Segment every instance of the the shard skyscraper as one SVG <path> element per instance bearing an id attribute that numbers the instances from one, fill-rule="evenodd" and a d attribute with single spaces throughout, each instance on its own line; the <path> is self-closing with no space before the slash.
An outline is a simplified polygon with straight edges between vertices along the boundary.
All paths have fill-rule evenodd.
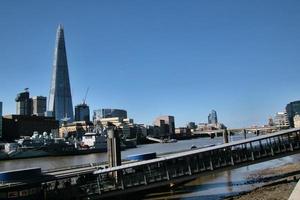
<path id="1" fill-rule="evenodd" d="M 56 41 L 54 55 L 53 68 L 52 75 L 50 92 L 48 106 L 48 111 L 52 112 L 52 114 L 56 120 L 62 121 L 64 119 L 68 119 L 68 123 L 69 122 L 73 121 L 73 111 L 72 98 L 71 94 L 68 67 L 66 51 L 64 35 L 64 31 L 62 25 L 59 25 L 57 31 L 56 37 Z"/>

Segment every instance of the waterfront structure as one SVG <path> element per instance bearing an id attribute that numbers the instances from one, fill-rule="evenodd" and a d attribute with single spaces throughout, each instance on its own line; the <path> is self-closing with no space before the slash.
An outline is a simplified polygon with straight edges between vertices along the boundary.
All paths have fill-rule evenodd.
<path id="1" fill-rule="evenodd" d="M 94 121 L 97 120 L 105 118 L 113 118 L 118 117 L 122 119 L 126 119 L 127 117 L 127 111 L 122 109 L 117 109 L 106 108 L 102 109 L 94 110 L 93 115 L 93 119 Z"/>
<path id="2" fill-rule="evenodd" d="M 52 117 L 35 116 L 21 115 L 6 115 L 4 116 L 3 117 L 3 140 L 12 141 L 16 139 L 18 139 L 22 136 L 32 136 L 35 131 L 39 133 L 48 132 L 46 133 L 54 132 L 58 132 L 59 122 Z"/>
<path id="3" fill-rule="evenodd" d="M 110 127 L 107 132 L 107 147 L 108 165 L 109 167 L 113 167 L 120 166 L 121 164 L 121 155 L 120 140 L 118 131 L 114 128 Z M 116 174 L 115 175 L 116 177 Z"/>
<path id="4" fill-rule="evenodd" d="M 90 111 L 89 106 L 85 103 L 81 103 L 83 104 L 79 104 L 75 106 L 75 121 L 84 121 L 89 122 L 90 120 Z"/>
<path id="5" fill-rule="evenodd" d="M 286 112 L 277 112 L 275 115 L 274 120 L 274 124 L 276 127 L 283 128 L 288 128 L 290 126 L 289 123 L 288 117 Z"/>
<path id="6" fill-rule="evenodd" d="M 217 116 L 217 112 L 214 110 L 212 110 L 210 114 L 208 116 L 208 124 L 217 124 L 218 122 Z"/>
<path id="7" fill-rule="evenodd" d="M 73 121 L 73 108 L 69 76 L 67 59 L 65 43 L 64 32 L 62 25 L 59 25 L 56 36 L 56 42 L 54 54 L 53 68 L 51 81 L 51 85 L 48 106 L 48 111 L 52 112 L 52 113 L 56 120 L 62 121 L 63 119 L 67 119 L 68 123 Z"/>
<path id="8" fill-rule="evenodd" d="M 288 119 L 290 127 L 294 127 L 294 123 L 293 119 L 295 115 L 300 114 L 300 99 L 299 101 L 295 101 L 291 102 L 288 104 L 287 103 L 286 110 Z"/>
<path id="9" fill-rule="evenodd" d="M 43 96 L 34 96 L 36 97 L 32 97 L 32 115 L 40 116 L 44 116 L 46 111 L 47 98 Z"/>
<path id="10" fill-rule="evenodd" d="M 166 115 L 167 116 L 160 116 L 155 119 L 154 124 L 156 126 L 160 127 L 161 131 L 161 136 L 170 136 L 175 134 L 175 120 L 174 116 L 170 116 Z"/>
<path id="11" fill-rule="evenodd" d="M 0 102 L 0 140 L 2 137 L 2 127 L 3 123 L 2 116 L 2 108 L 3 104 L 4 103 Z"/>
<path id="12" fill-rule="evenodd" d="M 22 92 L 18 93 L 16 99 L 15 97 L 16 105 L 16 114 L 19 115 L 31 115 L 32 113 L 32 100 L 29 93 L 28 88 L 26 88 L 24 92 Z"/>

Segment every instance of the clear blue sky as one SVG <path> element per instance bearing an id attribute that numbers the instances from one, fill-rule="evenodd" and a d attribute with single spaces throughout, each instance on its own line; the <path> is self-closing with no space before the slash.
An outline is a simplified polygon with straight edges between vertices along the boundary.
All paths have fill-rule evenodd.
<path id="1" fill-rule="evenodd" d="M 4 114 L 15 113 L 15 95 L 28 86 L 32 96 L 43 95 L 48 97 L 49 93 L 56 27 L 60 22 L 64 25 L 71 83 L 74 105 L 81 102 L 87 87 L 91 88 L 86 101 L 92 109 L 107 107 L 126 109 L 130 117 L 139 123 L 151 124 L 156 116 L 163 114 L 174 115 L 177 126 L 185 125 L 187 121 L 205 122 L 211 109 L 216 109 L 220 121 L 231 127 L 249 126 L 255 124 L 265 124 L 269 116 L 284 109 L 287 102 L 300 99 L 300 0 L 278 0 L 198 0 L 192 1 L 160 0 L 79 1 L 67 0 L 47 1 L 27 1 L 1 0 L 0 5 L 0 48 L 0 78 L 1 82 L 0 101 L 4 101 Z"/>

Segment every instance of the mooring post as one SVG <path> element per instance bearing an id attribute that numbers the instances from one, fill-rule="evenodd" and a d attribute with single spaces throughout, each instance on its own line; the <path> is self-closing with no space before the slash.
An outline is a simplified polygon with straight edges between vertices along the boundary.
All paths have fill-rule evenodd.
<path id="1" fill-rule="evenodd" d="M 224 143 L 228 143 L 229 142 L 228 137 L 228 133 L 227 129 L 224 129 L 223 132 L 223 141 Z"/>

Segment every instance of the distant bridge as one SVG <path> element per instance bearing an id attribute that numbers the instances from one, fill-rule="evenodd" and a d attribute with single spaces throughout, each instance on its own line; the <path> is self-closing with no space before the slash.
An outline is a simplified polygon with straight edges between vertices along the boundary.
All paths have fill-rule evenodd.
<path id="1" fill-rule="evenodd" d="M 300 153 L 300 128 L 296 128 L 278 132 L 220 145 L 201 149 L 197 149 L 178 153 L 170 154 L 166 156 L 144 161 L 127 163 L 121 166 L 110 168 L 106 168 L 103 166 L 85 166 L 80 168 L 60 170 L 43 173 L 41 177 L 30 180 L 23 180 L 13 183 L 0 184 L 0 197 L 4 197 L 9 192 L 35 188 L 39 195 L 56 198 L 60 194 L 67 193 L 69 198 L 87 199 L 98 199 L 127 194 L 164 186 L 171 185 L 185 181 L 191 180 L 199 176 L 222 170 L 240 167 L 295 154 Z"/>
<path id="2" fill-rule="evenodd" d="M 245 133 L 249 133 L 250 132 L 258 134 L 258 133 L 260 134 L 265 133 L 269 133 L 279 131 L 279 127 L 272 126 L 270 127 L 254 127 L 236 128 L 228 128 L 227 131 L 231 133 L 235 133 L 239 132 L 241 133 L 245 131 Z M 208 136 L 214 135 L 219 136 L 223 134 L 224 130 L 225 129 L 219 129 L 217 130 L 212 130 L 200 131 L 196 131 L 192 134 L 197 135 L 210 135 Z"/>

